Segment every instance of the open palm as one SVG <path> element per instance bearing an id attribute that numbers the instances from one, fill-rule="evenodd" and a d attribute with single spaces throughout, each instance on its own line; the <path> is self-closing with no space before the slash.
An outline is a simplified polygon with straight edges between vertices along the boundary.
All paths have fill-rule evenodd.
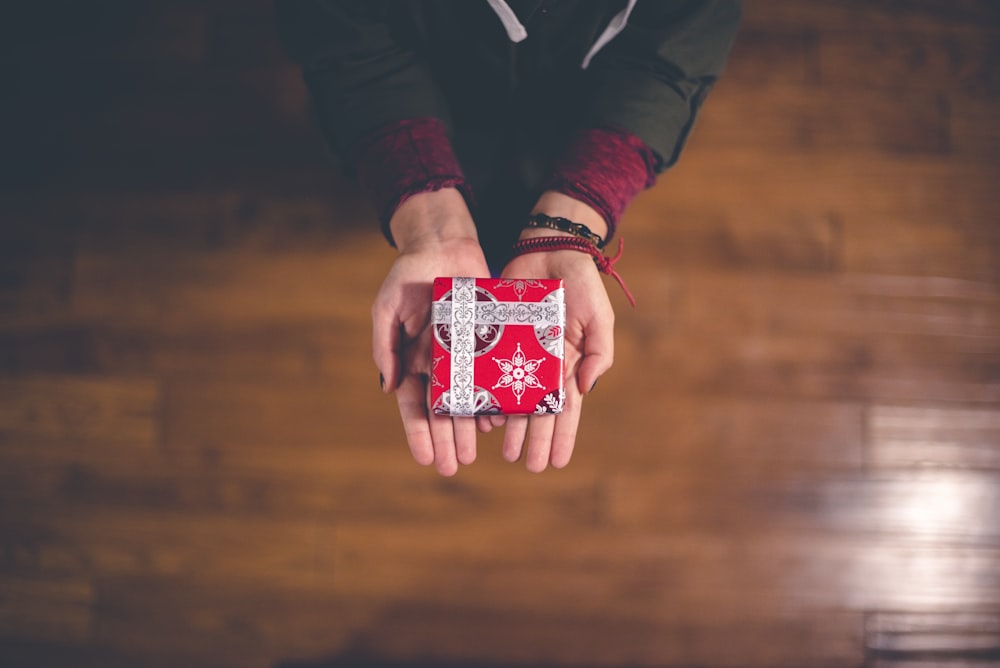
<path id="1" fill-rule="evenodd" d="M 568 464 L 573 453 L 584 395 L 590 391 L 597 380 L 613 363 L 613 338 L 614 314 L 600 275 L 591 257 L 576 251 L 570 250 L 523 255 L 513 259 L 503 271 L 504 278 L 562 278 L 565 282 L 566 323 L 565 334 L 565 377 L 566 399 L 563 411 L 560 415 L 533 416 L 511 416 L 506 421 L 503 454 L 508 461 L 515 461 L 521 458 L 527 434 L 525 465 L 530 471 L 540 472 L 550 465 L 560 468 Z"/>

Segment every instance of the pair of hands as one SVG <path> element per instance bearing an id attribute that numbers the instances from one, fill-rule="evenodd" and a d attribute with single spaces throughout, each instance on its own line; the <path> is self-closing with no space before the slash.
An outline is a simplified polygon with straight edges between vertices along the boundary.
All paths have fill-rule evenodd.
<path id="1" fill-rule="evenodd" d="M 460 466 L 475 462 L 477 433 L 505 426 L 502 455 L 510 463 L 523 458 L 528 471 L 541 472 L 550 464 L 558 469 L 567 465 L 572 455 L 584 397 L 613 362 L 613 309 L 592 257 L 573 250 L 528 254 L 513 259 L 502 272 L 505 278 L 562 278 L 566 281 L 565 375 L 566 401 L 559 415 L 453 417 L 436 415 L 428 410 L 431 336 L 430 315 L 433 279 L 439 276 L 489 277 L 489 272 L 470 213 L 461 195 L 454 189 L 447 188 L 410 197 L 396 212 L 389 224 L 400 253 L 377 294 L 373 307 L 373 354 L 384 392 L 395 392 L 406 436 L 413 458 L 422 465 L 434 464 L 440 475 L 453 476 Z M 592 208 L 559 193 L 545 193 L 534 210 L 580 221 L 601 235 L 606 223 Z M 548 230 L 526 229 L 521 238 L 561 234 Z"/>

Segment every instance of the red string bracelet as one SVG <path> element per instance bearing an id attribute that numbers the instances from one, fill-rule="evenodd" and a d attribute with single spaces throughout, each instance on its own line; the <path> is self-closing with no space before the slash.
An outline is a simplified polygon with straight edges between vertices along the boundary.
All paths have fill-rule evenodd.
<path id="1" fill-rule="evenodd" d="M 623 252 L 623 239 L 619 237 L 619 245 L 617 254 L 613 257 L 604 256 L 593 243 L 584 239 L 561 236 L 548 236 L 544 237 L 536 237 L 520 240 L 513 245 L 515 256 L 538 252 L 545 252 L 561 250 L 574 250 L 586 253 L 592 256 L 599 271 L 614 278 L 622 289 L 632 306 L 636 305 L 635 299 L 614 267 L 621 257 Z"/>

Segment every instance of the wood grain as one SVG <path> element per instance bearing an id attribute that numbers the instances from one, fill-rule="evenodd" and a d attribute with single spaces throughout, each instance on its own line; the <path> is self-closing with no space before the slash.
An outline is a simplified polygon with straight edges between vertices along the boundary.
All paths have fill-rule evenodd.
<path id="1" fill-rule="evenodd" d="M 54 577 L 48 573 L 45 577 L 27 578 L 8 575 L 4 577 L 0 593 L 0 636 L 10 636 L 35 640 L 86 641 L 91 638 L 94 620 L 93 607 L 96 594 L 94 585 L 90 580 L 83 578 Z"/>
<path id="2" fill-rule="evenodd" d="M 96 441 L 101 448 L 117 443 L 129 447 L 152 448 L 158 437 L 159 389 L 155 381 L 144 379 L 71 377 L 34 377 L 0 380 L 0 431 L 5 441 Z"/>
<path id="3" fill-rule="evenodd" d="M 867 458 L 874 467 L 900 466 L 915 467 L 939 466 L 944 467 L 998 469 L 1000 434 L 1000 421 L 994 410 L 960 407 L 953 408 L 908 406 L 875 405 L 868 411 L 866 422 L 870 445 L 866 452 Z"/>

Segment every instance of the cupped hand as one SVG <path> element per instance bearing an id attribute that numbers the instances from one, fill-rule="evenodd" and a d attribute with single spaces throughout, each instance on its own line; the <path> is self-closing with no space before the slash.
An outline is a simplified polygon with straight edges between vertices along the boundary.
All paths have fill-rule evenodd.
<path id="1" fill-rule="evenodd" d="M 507 278 L 564 278 L 566 311 L 564 377 L 566 396 L 563 412 L 557 415 L 511 416 L 507 418 L 502 454 L 506 460 L 513 462 L 521 458 L 523 450 L 526 468 L 533 472 L 541 472 L 549 465 L 560 469 L 568 464 L 573 453 L 584 395 L 590 392 L 599 377 L 612 366 L 614 353 L 614 313 L 601 277 L 591 256 L 574 250 L 562 250 L 527 254 L 514 258 L 505 268 L 503 276 Z M 524 236 L 553 236 L 559 233 L 529 230 Z"/>
<path id="2" fill-rule="evenodd" d="M 471 464 L 476 458 L 476 422 L 474 418 L 439 416 L 429 411 L 430 342 L 431 338 L 430 313 L 434 278 L 441 276 L 489 277 L 489 271 L 465 203 L 457 192 L 449 189 L 415 196 L 404 203 L 393 217 L 390 226 L 400 252 L 378 292 L 372 308 L 374 361 L 379 370 L 383 391 L 395 392 L 408 444 L 414 459 L 422 465 L 434 464 L 439 474 L 453 476 L 461 465 Z"/>

